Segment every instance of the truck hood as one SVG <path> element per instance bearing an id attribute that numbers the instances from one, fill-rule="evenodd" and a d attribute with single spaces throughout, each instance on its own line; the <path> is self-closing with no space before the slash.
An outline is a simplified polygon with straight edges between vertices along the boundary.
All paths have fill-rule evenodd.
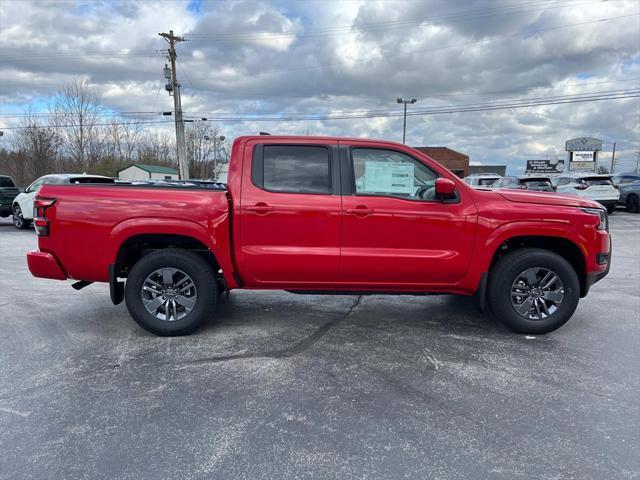
<path id="1" fill-rule="evenodd" d="M 603 208 L 600 204 L 577 196 L 531 191 L 507 190 L 503 190 L 495 193 L 497 193 L 506 200 L 511 202 L 537 204 L 591 208 Z"/>

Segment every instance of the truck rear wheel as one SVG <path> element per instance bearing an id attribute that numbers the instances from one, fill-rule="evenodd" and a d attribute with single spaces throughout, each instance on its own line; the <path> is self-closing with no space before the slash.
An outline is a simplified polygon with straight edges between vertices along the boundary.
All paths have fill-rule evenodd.
<path id="1" fill-rule="evenodd" d="M 571 264 L 558 254 L 546 250 L 533 248 L 524 248 L 508 254 L 499 261 L 490 273 L 488 295 L 488 302 L 494 314 L 511 329 L 519 333 L 538 334 L 548 333 L 564 325 L 571 317 L 577 307 L 580 295 L 580 286 L 578 277 Z"/>
<path id="2" fill-rule="evenodd" d="M 166 249 L 149 254 L 136 263 L 131 270 L 125 286 L 125 301 L 130 314 L 141 327 L 152 333 L 163 336 L 176 336 L 190 334 L 200 327 L 212 313 L 217 299 L 217 291 L 214 273 L 208 263 L 195 253 L 177 249 Z"/>

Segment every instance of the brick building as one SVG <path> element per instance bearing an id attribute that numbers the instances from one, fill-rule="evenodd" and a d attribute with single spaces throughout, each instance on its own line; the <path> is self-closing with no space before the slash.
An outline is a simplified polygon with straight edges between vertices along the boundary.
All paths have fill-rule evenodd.
<path id="1" fill-rule="evenodd" d="M 450 170 L 461 178 L 465 177 L 469 175 L 469 156 L 446 147 L 413 147 L 417 150 L 427 155 L 434 160 L 438 162 Z"/>

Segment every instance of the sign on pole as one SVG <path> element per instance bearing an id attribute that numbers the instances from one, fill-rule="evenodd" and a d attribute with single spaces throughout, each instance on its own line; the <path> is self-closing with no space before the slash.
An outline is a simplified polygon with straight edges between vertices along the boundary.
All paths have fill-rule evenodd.
<path id="1" fill-rule="evenodd" d="M 598 154 L 598 152 L 602 150 L 602 140 L 590 137 L 582 137 L 566 141 L 566 151 L 568 152 L 569 160 L 569 171 L 584 171 L 588 172 L 595 171 Z"/>

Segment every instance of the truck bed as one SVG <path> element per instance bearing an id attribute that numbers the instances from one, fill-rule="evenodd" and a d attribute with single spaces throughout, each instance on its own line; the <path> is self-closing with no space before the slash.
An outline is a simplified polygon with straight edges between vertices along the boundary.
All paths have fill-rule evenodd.
<path id="1" fill-rule="evenodd" d="M 212 249 L 223 244 L 229 253 L 228 204 L 226 190 L 218 186 L 188 185 L 182 184 L 160 185 L 147 182 L 139 184 L 122 183 L 107 185 L 86 184 L 82 185 L 43 185 L 37 197 L 57 199 L 54 205 L 46 210 L 46 216 L 50 226 L 50 235 L 39 239 L 41 251 L 53 253 L 66 275 L 74 279 L 92 281 L 109 281 L 109 266 L 116 263 L 118 252 L 124 241 L 139 235 L 150 237 L 154 234 L 165 235 L 189 235 L 201 242 L 204 248 Z"/>

